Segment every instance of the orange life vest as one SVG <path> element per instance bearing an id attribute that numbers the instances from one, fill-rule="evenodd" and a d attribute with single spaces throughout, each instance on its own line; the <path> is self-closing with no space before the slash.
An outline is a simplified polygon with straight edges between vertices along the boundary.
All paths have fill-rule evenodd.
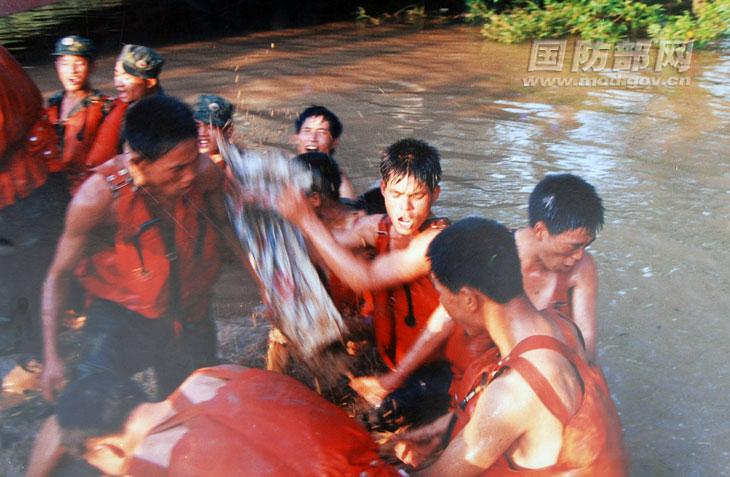
<path id="1" fill-rule="evenodd" d="M 301 477 L 393 477 L 399 475 L 396 470 L 383 462 L 378 455 L 378 449 L 366 430 L 339 408 L 288 376 L 257 369 L 237 369 L 229 367 L 216 367 L 197 370 L 187 383 L 169 397 L 176 414 L 152 430 L 144 439 L 155 439 L 155 446 L 171 446 L 167 458 L 144 459 L 144 450 L 133 457 L 127 473 L 136 477 L 183 477 L 203 475 L 213 477 L 244 476 Z M 194 392 L 196 375 L 225 381 L 213 391 Z M 194 404 L 186 393 L 197 397 Z"/>
<path id="2" fill-rule="evenodd" d="M 6 49 L 0 46 L 0 208 L 12 205 L 18 199 L 24 198 L 45 183 L 48 174 L 46 161 L 58 156 L 56 133 L 42 114 L 42 98 L 37 87 L 21 66 Z"/>
<path id="3" fill-rule="evenodd" d="M 476 362 L 466 371 L 463 383 L 471 383 L 459 391 L 455 397 L 456 422 L 451 435 L 455 435 L 466 425 L 472 414 L 477 400 L 487 384 L 498 377 L 504 368 L 510 368 L 519 373 L 530 386 L 546 408 L 563 423 L 563 443 L 556 464 L 541 469 L 525 469 L 515 465 L 504 453 L 482 476 L 558 476 L 562 475 L 622 477 L 628 474 L 628 458 L 623 442 L 620 419 L 608 391 L 608 387 L 599 368 L 589 365 L 574 349 L 552 337 L 541 335 L 530 337 L 517 344 L 510 354 L 494 365 L 489 357 L 483 362 Z M 533 365 L 519 355 L 534 349 L 551 349 L 561 354 L 573 364 L 583 383 L 582 401 L 577 411 L 571 415 L 554 392 L 551 385 Z"/>
<path id="4" fill-rule="evenodd" d="M 377 350 L 386 365 L 394 369 L 412 346 L 425 327 L 431 314 L 439 304 L 439 297 L 428 276 L 424 275 L 407 284 L 388 289 L 372 292 L 374 307 L 373 313 L 374 319 L 373 323 Z M 376 242 L 376 255 L 387 253 L 390 247 L 390 232 L 391 222 L 388 216 L 384 215 L 378 226 L 378 236 Z M 448 224 L 448 219 L 429 219 L 422 227 L 422 231 L 427 228 L 444 229 Z M 436 358 L 443 351 L 437 351 L 432 358 Z"/>
<path id="5" fill-rule="evenodd" d="M 49 99 L 49 106 L 45 109 L 48 119 L 56 128 L 60 141 L 62 154 L 58 161 L 48 162 L 49 172 L 65 171 L 69 176 L 71 188 L 74 192 L 86 178 L 91 174 L 90 170 L 95 165 L 87 163 L 87 156 L 95 139 L 100 126 L 111 106 L 110 99 L 95 90 L 90 92 L 70 113 L 65 121 L 60 121 L 60 111 L 64 95 L 63 91 L 56 94 Z"/>
<path id="6" fill-rule="evenodd" d="M 156 319 L 178 310 L 172 318 L 175 323 L 195 321 L 206 318 L 213 285 L 220 269 L 220 240 L 210 221 L 207 201 L 198 184 L 194 183 L 192 190 L 177 200 L 174 210 L 173 225 L 160 217 L 152 199 L 143 189 L 134 187 L 122 155 L 98 168 L 95 172 L 105 177 L 115 196 L 113 204 L 113 225 L 106 236 L 94 240 L 96 248 L 76 271 L 85 289 L 92 296 L 117 303 L 150 319 Z"/>
<path id="7" fill-rule="evenodd" d="M 120 140 L 125 112 L 129 104 L 116 99 L 108 106 L 109 110 L 98 129 L 95 139 L 91 145 L 85 160 L 85 165 L 88 170 L 103 164 L 121 152 L 121 147 Z"/>

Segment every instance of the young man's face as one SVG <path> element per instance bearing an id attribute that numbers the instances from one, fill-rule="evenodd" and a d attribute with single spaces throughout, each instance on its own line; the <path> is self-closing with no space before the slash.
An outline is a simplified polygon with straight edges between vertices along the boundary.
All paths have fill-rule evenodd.
<path id="1" fill-rule="evenodd" d="M 125 71 L 121 62 L 117 61 L 115 65 L 114 76 L 114 86 L 117 92 L 118 98 L 123 102 L 128 103 L 132 103 L 144 97 L 152 87 L 156 85 L 156 80 L 146 80 L 130 74 Z"/>
<path id="2" fill-rule="evenodd" d="M 224 131 L 220 128 L 204 122 L 202 121 L 196 121 L 198 136 L 197 142 L 199 152 L 205 154 L 214 155 L 219 153 L 217 138 L 218 135 L 224 134 Z"/>
<path id="3" fill-rule="evenodd" d="M 383 195 L 387 213 L 391 220 L 395 231 L 402 235 L 406 236 L 418 233 L 419 229 L 430 215 L 432 205 L 438 197 L 440 190 L 438 186 L 433 192 L 424 183 L 409 175 L 404 177 L 392 178 L 387 182 L 381 182 L 381 191 Z"/>
<path id="4" fill-rule="evenodd" d="M 88 89 L 88 82 L 92 69 L 92 65 L 86 57 L 73 55 L 64 55 L 57 57 L 55 62 L 55 66 L 58 78 L 66 92 L 74 92 Z"/>
<path id="5" fill-rule="evenodd" d="M 337 143 L 337 139 L 332 138 L 329 122 L 322 116 L 310 116 L 303 123 L 296 137 L 297 147 L 297 154 L 303 154 L 309 152 L 319 152 L 331 154 Z"/>
<path id="6" fill-rule="evenodd" d="M 546 226 L 540 222 L 535 226 L 540 244 L 539 257 L 543 264 L 548 270 L 556 272 L 569 272 L 583 256 L 585 252 L 585 248 L 593 242 L 594 237 L 587 229 L 582 228 L 565 231 L 559 234 L 555 235 L 550 234 Z"/>
<path id="7" fill-rule="evenodd" d="M 143 186 L 151 191 L 159 198 L 176 198 L 189 192 L 196 177 L 199 163 L 199 157 L 197 141 L 192 138 L 181 142 L 167 153 L 152 163 L 131 151 L 132 158 L 129 170 L 136 186 Z"/>

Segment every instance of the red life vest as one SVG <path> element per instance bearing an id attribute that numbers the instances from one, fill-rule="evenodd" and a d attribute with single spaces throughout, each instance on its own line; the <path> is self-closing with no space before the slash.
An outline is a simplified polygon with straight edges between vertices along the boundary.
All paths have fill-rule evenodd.
<path id="1" fill-rule="evenodd" d="M 111 104 L 104 120 L 99 127 L 92 145 L 91 145 L 85 160 L 85 165 L 87 170 L 102 165 L 121 152 L 120 145 L 120 139 L 125 112 L 129 105 L 116 98 Z"/>
<path id="2" fill-rule="evenodd" d="M 530 386 L 546 408 L 563 423 L 562 446 L 556 464 L 541 469 L 525 469 L 515 465 L 504 453 L 482 476 L 554 476 L 561 475 L 622 477 L 628 474 L 628 458 L 623 442 L 620 420 L 606 383 L 599 368 L 591 365 L 577 354 L 573 348 L 551 337 L 542 335 L 529 337 L 516 345 L 510 354 L 495 365 L 489 356 L 483 361 L 474 363 L 465 373 L 462 388 L 455 396 L 456 421 L 451 436 L 456 435 L 466 424 L 471 417 L 477 400 L 487 384 L 498 377 L 502 370 L 510 368 L 519 373 Z M 582 401 L 577 411 L 571 415 L 557 396 L 549 383 L 533 365 L 519 356 L 533 349 L 551 349 L 561 354 L 573 364 L 583 383 Z"/>
<path id="3" fill-rule="evenodd" d="M 71 112 L 65 121 L 60 121 L 60 111 L 65 92 L 60 92 L 50 98 L 46 113 L 49 120 L 56 127 L 61 143 L 62 154 L 58 161 L 48 162 L 49 172 L 65 171 L 69 175 L 71 190 L 75 191 L 86 178 L 91 174 L 90 170 L 95 165 L 87 163 L 87 156 L 96 137 L 98 131 L 111 105 L 109 98 L 94 90 L 89 93 Z"/>
<path id="4" fill-rule="evenodd" d="M 198 184 L 194 183 L 192 190 L 177 200 L 174 210 L 174 227 L 160 217 L 149 195 L 134 186 L 122 156 L 118 156 L 94 171 L 106 178 L 115 196 L 113 207 L 113 226 L 106 236 L 95 239 L 91 246 L 97 247 L 76 271 L 85 289 L 92 296 L 117 303 L 150 319 L 160 318 L 170 310 L 171 306 L 180 310 L 180 316 L 172 317 L 174 321 L 189 322 L 206 318 L 212 289 L 220 268 L 220 240 L 210 221 L 206 198 Z M 166 226 L 174 233 L 174 251 L 165 241 Z M 170 276 L 173 265 L 177 270 L 177 280 Z M 179 302 L 170 303 L 175 294 L 179 295 Z M 171 261 L 171 257 L 177 262 L 174 266 Z"/>
<path id="5" fill-rule="evenodd" d="M 37 87 L 21 66 L 6 49 L 0 46 L 0 208 L 12 205 L 18 199 L 24 198 L 45 183 L 48 174 L 46 161 L 58 156 L 56 133 L 42 114 L 42 98 Z"/>
<path id="6" fill-rule="evenodd" d="M 399 475 L 396 470 L 383 462 L 378 455 L 378 449 L 366 430 L 339 408 L 288 376 L 262 370 L 219 366 L 196 371 L 169 399 L 176 414 L 153 429 L 145 438 L 139 451 L 133 457 L 127 473 L 136 477 L 189 477 L 193 476 L 226 477 L 231 476 L 310 477 L 393 477 Z M 164 448 L 167 452 L 165 457 L 145 458 L 145 443 L 149 439 L 158 450 Z"/>
<path id="7" fill-rule="evenodd" d="M 395 368 L 417 339 L 425 327 L 431 314 L 439 304 L 439 297 L 428 276 L 424 275 L 407 284 L 388 289 L 372 292 L 374 307 L 373 311 L 376 346 L 383 361 L 391 368 Z M 376 255 L 387 253 L 390 247 L 390 232 L 391 222 L 388 216 L 384 215 L 378 226 L 378 236 L 376 242 Z M 421 230 L 432 228 L 440 230 L 448 226 L 448 219 L 430 219 L 422 226 Z M 432 356 L 432 360 L 441 355 L 440 350 Z"/>

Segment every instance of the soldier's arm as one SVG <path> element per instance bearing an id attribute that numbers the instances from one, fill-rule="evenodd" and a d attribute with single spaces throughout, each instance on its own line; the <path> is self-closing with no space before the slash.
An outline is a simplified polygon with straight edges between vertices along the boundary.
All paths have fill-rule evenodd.
<path id="1" fill-rule="evenodd" d="M 299 228 L 314 247 L 329 268 L 345 283 L 356 292 L 381 289 L 409 282 L 430 272 L 430 265 L 426 256 L 427 248 L 433 238 L 438 234 L 438 230 L 429 229 L 416 236 L 405 249 L 392 251 L 377 257 L 371 261 L 357 256 L 348 248 L 339 243 L 317 216 L 315 212 L 300 190 L 290 187 L 279 196 L 276 207 L 280 214 Z M 377 231 L 376 216 L 370 216 L 362 219 L 371 221 L 371 236 L 375 236 Z"/>
<path id="2" fill-rule="evenodd" d="M 585 341 L 586 351 L 586 356 L 592 363 L 596 358 L 596 338 L 597 330 L 596 307 L 598 283 L 597 272 L 597 268 L 593 256 L 586 252 L 575 268 L 571 278 L 571 284 L 573 289 L 571 306 L 573 319 L 580 330 Z"/>
<path id="3" fill-rule="evenodd" d="M 513 373 L 507 373 L 491 383 L 480 395 L 471 418 L 464 428 L 453 438 L 438 459 L 431 465 L 409 475 L 414 476 L 446 476 L 475 477 L 481 475 L 506 451 L 511 447 L 528 428 L 530 424 L 530 416 L 535 406 L 535 398 L 524 381 Z M 408 464 L 408 446 L 402 446 L 398 456 Z"/>
<path id="4" fill-rule="evenodd" d="M 58 352 L 56 342 L 60 317 L 65 309 L 68 293 L 69 282 L 77 265 L 83 254 L 88 242 L 91 231 L 105 220 L 111 212 L 112 195 L 103 177 L 95 174 L 85 182 L 71 201 L 67 212 L 64 230 L 58 243 L 55 255 L 44 282 L 42 296 L 42 324 L 44 351 L 44 368 L 41 380 L 41 385 L 44 397 L 50 401 L 54 399 L 54 394 L 64 386 L 63 365 Z"/>
<path id="5" fill-rule="evenodd" d="M 408 377 L 426 361 L 439 346 L 447 340 L 454 328 L 455 323 L 440 304 L 430 316 L 425 328 L 394 371 L 380 376 L 364 376 L 351 379 L 350 386 L 371 405 L 378 406 L 386 396 L 394 391 L 405 382 Z"/>

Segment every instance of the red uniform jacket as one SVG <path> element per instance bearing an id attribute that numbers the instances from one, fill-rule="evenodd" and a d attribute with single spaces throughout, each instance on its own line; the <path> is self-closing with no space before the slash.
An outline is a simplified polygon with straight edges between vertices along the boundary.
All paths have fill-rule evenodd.
<path id="1" fill-rule="evenodd" d="M 228 477 L 233 476 L 310 477 L 393 477 L 399 474 L 379 458 L 377 448 L 367 432 L 341 409 L 321 397 L 290 377 L 257 369 L 239 369 L 232 367 L 217 367 L 198 370 L 169 398 L 177 414 L 147 434 L 139 452 L 133 458 L 128 474 L 134 477 Z M 155 456 L 145 456 L 144 445 L 151 441 L 160 452 Z"/>
<path id="2" fill-rule="evenodd" d="M 109 111 L 101 124 L 91 145 L 85 160 L 85 164 L 87 168 L 92 168 L 103 164 L 121 152 L 120 143 L 120 139 L 124 117 L 126 110 L 129 105 L 116 98 L 108 107 Z"/>
<path id="3" fill-rule="evenodd" d="M 174 210 L 174 227 L 160 217 L 152 199 L 142 188 L 134 187 L 121 155 L 98 168 L 95 172 L 104 176 L 115 194 L 113 218 L 114 225 L 91 244 L 97 246 L 76 272 L 85 289 L 91 296 L 111 301 L 151 319 L 160 318 L 169 310 L 174 291 L 171 280 L 171 265 L 176 267 L 178 287 L 180 316 L 172 317 L 176 321 L 196 321 L 206 317 L 212 289 L 220 268 L 220 238 L 210 221 L 207 200 L 199 185 L 195 182 L 190 192 L 179 198 Z M 174 250 L 170 250 L 165 240 L 167 228 L 174 233 Z M 178 263 L 173 265 L 171 257 Z"/>
<path id="4" fill-rule="evenodd" d="M 38 89 L 22 67 L 4 47 L 0 46 L 0 208 L 12 205 L 18 199 L 27 197 L 35 190 L 45 183 L 48 174 L 45 162 L 58 156 L 57 140 L 55 132 L 42 114 L 42 98 Z"/>
<path id="5" fill-rule="evenodd" d="M 92 173 L 90 169 L 99 164 L 87 164 L 87 156 L 96 137 L 102 123 L 111 106 L 110 99 L 95 90 L 88 94 L 68 116 L 65 121 L 60 121 L 60 110 L 65 92 L 60 92 L 49 98 L 49 105 L 46 109 L 46 114 L 49 120 L 56 128 L 60 140 L 62 153 L 60 159 L 48 164 L 50 172 L 64 171 L 68 173 L 73 191 Z"/>

